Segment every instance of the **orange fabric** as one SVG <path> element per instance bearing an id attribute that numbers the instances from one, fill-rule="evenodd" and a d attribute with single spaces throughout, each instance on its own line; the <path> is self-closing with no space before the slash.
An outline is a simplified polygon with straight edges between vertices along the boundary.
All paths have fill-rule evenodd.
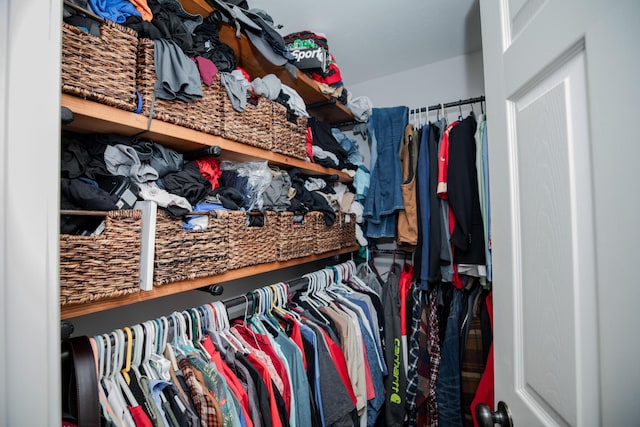
<path id="1" fill-rule="evenodd" d="M 416 187 L 416 169 L 415 165 L 417 160 L 412 154 L 414 153 L 413 146 L 417 141 L 413 140 L 413 136 L 414 129 L 412 124 L 408 124 L 405 130 L 404 141 L 400 151 L 400 159 L 402 170 L 402 178 L 401 191 L 404 204 L 404 208 L 398 212 L 397 223 L 397 245 L 403 249 L 412 251 L 418 243 L 418 217 Z"/>
<path id="2" fill-rule="evenodd" d="M 152 12 L 147 3 L 147 0 L 129 0 L 136 8 L 141 14 L 142 15 L 142 19 L 146 21 L 150 21 L 154 18 Z"/>

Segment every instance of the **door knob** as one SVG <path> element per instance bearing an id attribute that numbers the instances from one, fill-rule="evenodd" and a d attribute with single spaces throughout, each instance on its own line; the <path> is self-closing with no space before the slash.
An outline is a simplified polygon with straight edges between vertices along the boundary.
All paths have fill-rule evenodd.
<path id="1" fill-rule="evenodd" d="M 507 405 L 502 400 L 498 404 L 498 409 L 494 413 L 486 404 L 478 404 L 476 408 L 476 418 L 480 427 L 492 427 L 496 424 L 505 427 L 513 427 L 513 423 L 511 415 Z"/>

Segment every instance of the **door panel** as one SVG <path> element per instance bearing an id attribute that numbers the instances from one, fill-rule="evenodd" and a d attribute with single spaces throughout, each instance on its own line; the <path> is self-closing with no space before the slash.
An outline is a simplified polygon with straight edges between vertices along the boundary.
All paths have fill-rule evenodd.
<path id="1" fill-rule="evenodd" d="M 515 357 L 516 388 L 524 401 L 561 425 L 576 425 L 578 390 L 576 367 L 580 366 L 582 351 L 577 346 L 585 340 L 575 340 L 582 319 L 576 316 L 575 304 L 580 302 L 579 288 L 585 286 L 578 272 L 591 270 L 591 254 L 585 254 L 585 250 L 593 245 L 593 235 L 587 234 L 577 235 L 572 223 L 578 215 L 578 201 L 585 199 L 588 207 L 591 190 L 589 175 L 581 177 L 574 166 L 578 157 L 584 158 L 589 165 L 589 138 L 582 136 L 576 141 L 576 129 L 586 127 L 587 122 L 584 108 L 579 115 L 570 107 L 585 98 L 584 55 L 580 53 L 562 64 L 555 64 L 558 69 L 538 84 L 531 87 L 509 103 L 512 114 L 510 146 L 515 155 L 514 168 L 515 193 L 512 197 L 519 202 L 515 214 L 518 226 L 514 236 L 520 261 L 516 271 L 515 291 L 518 296 L 514 309 L 520 322 L 517 326 L 521 343 Z"/>
<path id="2" fill-rule="evenodd" d="M 526 26 L 533 18 L 537 12 L 541 9 L 545 2 L 545 0 L 510 0 L 509 5 L 509 11 L 510 21 L 509 25 L 511 38 L 516 38 Z"/>
<path id="3" fill-rule="evenodd" d="M 640 209 L 640 144 L 635 124 L 640 116 L 640 49 L 640 4 L 637 0 L 537 1 L 481 2 L 484 71 L 490 141 L 489 152 L 491 165 L 495 373 L 496 401 L 503 400 L 509 405 L 516 426 L 555 425 L 589 425 L 618 426 L 637 425 L 640 418 L 640 369 L 636 368 L 640 345 L 637 317 L 640 288 L 637 284 L 637 271 L 640 264 L 640 227 L 636 226 Z"/>

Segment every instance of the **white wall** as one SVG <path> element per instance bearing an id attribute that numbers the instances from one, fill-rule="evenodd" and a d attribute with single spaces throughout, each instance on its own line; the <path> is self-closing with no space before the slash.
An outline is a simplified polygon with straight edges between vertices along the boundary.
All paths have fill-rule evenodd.
<path id="1" fill-rule="evenodd" d="M 351 85 L 347 87 L 354 97 L 361 96 L 368 96 L 376 107 L 406 106 L 411 109 L 476 97 L 484 95 L 484 80 L 482 56 L 482 51 L 455 57 L 442 61 L 407 70 Z M 365 164 L 369 167 L 370 152 L 367 143 L 347 129 L 342 130 L 350 138 L 359 142 L 361 152 L 365 158 Z M 458 117 L 458 108 L 450 108 L 444 112 L 451 121 Z M 471 106 L 462 106 L 462 110 L 465 115 L 471 110 Z M 434 119 L 436 112 L 431 112 L 428 119 Z M 478 106 L 474 105 L 474 111 L 479 112 Z M 421 122 L 427 121 L 423 114 Z"/>
<path id="2" fill-rule="evenodd" d="M 372 101 L 375 107 L 386 107 L 404 105 L 413 108 L 454 101 L 462 99 L 484 95 L 484 86 L 482 52 L 478 51 L 469 55 L 465 55 L 411 69 L 379 78 L 350 85 L 347 89 L 355 96 L 368 96 Z"/>

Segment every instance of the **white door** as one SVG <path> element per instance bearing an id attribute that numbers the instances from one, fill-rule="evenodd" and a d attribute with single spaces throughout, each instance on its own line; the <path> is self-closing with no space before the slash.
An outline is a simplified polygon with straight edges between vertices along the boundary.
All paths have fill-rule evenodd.
<path id="1" fill-rule="evenodd" d="M 481 11 L 491 175 L 494 306 L 495 402 L 504 401 L 510 409 L 514 425 L 628 426 L 640 425 L 640 335 L 637 311 L 640 300 L 640 288 L 635 274 L 640 266 L 640 131 L 636 126 L 640 119 L 640 1 L 572 0 L 503 0 L 481 2 Z"/>

